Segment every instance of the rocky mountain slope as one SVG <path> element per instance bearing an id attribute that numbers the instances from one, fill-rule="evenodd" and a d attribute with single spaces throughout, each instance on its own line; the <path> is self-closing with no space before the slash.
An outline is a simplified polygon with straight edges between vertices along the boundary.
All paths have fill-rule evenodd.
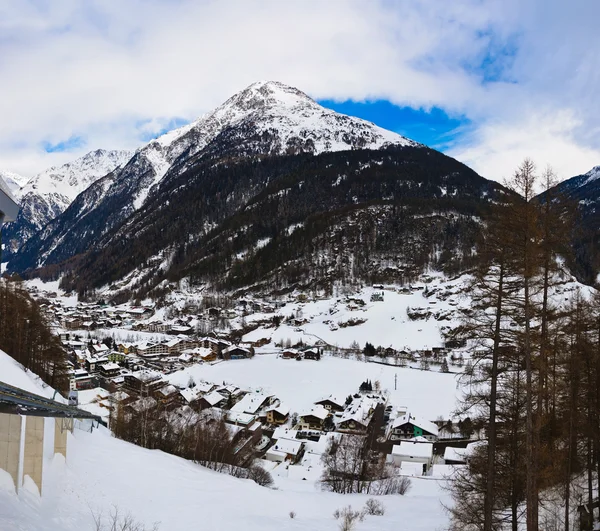
<path id="1" fill-rule="evenodd" d="M 600 224 L 600 166 L 596 166 L 586 173 L 561 182 L 551 193 L 557 193 L 571 200 L 577 207 L 577 230 L 574 236 L 574 244 L 573 244 L 575 259 L 573 263 L 574 272 L 581 281 L 590 284 L 597 282 L 597 278 L 600 271 Z"/>
<path id="2" fill-rule="evenodd" d="M 429 266 L 453 272 L 468 266 L 475 253 L 480 221 L 491 198 L 504 190 L 449 157 L 368 122 L 326 110 L 299 90 L 274 82 L 262 82 L 249 86 L 211 113 L 140 148 L 127 164 L 96 182 L 76 198 L 66 210 L 28 241 L 8 265 L 17 272 L 41 266 L 46 277 L 68 272 L 64 284 L 83 291 L 122 279 L 137 271 L 137 280 L 125 288 L 143 292 L 162 289 L 165 281 L 189 278 L 195 283 L 219 284 L 221 288 L 230 289 L 261 285 L 283 290 L 295 283 L 327 285 L 340 280 L 399 280 L 413 276 Z"/>
<path id="3" fill-rule="evenodd" d="M 32 178 L 28 179 L 12 174 L 8 176 L 13 183 L 12 188 L 14 194 L 21 204 L 21 209 L 18 219 L 4 228 L 7 245 L 7 255 L 9 259 L 29 238 L 43 227 L 50 221 L 62 213 L 78 195 L 89 187 L 94 181 L 110 172 L 128 161 L 132 155 L 131 151 L 98 149 L 87 154 L 80 158 L 59 167 L 53 167 L 38 174 Z"/>

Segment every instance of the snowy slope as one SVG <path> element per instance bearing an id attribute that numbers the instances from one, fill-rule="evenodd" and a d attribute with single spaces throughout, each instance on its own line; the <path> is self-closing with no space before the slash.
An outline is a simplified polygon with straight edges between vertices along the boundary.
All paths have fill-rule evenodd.
<path id="1" fill-rule="evenodd" d="M 90 434 L 76 429 L 73 435 L 68 435 L 68 459 L 46 452 L 43 496 L 29 483 L 16 495 L 4 473 L 0 471 L 0 529 L 8 531 L 79 531 L 93 529 L 92 513 L 108 514 L 114 505 L 149 527 L 158 521 L 160 531 L 185 531 L 196 529 L 211 531 L 292 531 L 335 531 L 340 523 L 331 515 L 335 510 L 350 505 L 361 509 L 368 496 L 362 495 L 345 496 L 321 492 L 301 481 L 296 488 L 273 490 L 261 487 L 248 480 L 241 480 L 209 471 L 183 459 L 160 452 L 143 449 L 111 437 L 104 428 Z M 387 510 L 385 516 L 369 516 L 357 527 L 357 531 L 414 531 L 439 529 L 447 522 L 439 498 L 449 501 L 440 489 L 440 481 L 414 479 L 411 491 L 405 496 L 388 496 L 380 498 Z M 52 424 L 47 422 L 46 438 L 53 433 Z M 296 519 L 289 518 L 290 511 L 296 512 Z"/>
<path id="2" fill-rule="evenodd" d="M 339 495 L 320 491 L 313 481 L 293 480 L 289 478 L 277 478 L 278 490 L 261 487 L 248 480 L 242 480 L 210 471 L 183 459 L 157 451 L 147 450 L 113 438 L 105 428 L 88 433 L 76 428 L 68 437 L 68 459 L 53 454 L 54 422 L 47 418 L 45 426 L 43 493 L 41 497 L 28 477 L 17 495 L 9 475 L 0 469 L 0 531 L 78 531 L 95 529 L 92 515 L 107 514 L 115 507 L 149 527 L 157 521 L 160 531 L 187 531 L 193 529 L 216 531 L 262 530 L 285 531 L 333 531 L 339 529 L 339 522 L 332 517 L 334 511 L 350 504 L 360 510 L 369 496 L 363 495 Z M 379 498 L 386 508 L 385 516 L 367 516 L 356 531 L 389 531 L 430 530 L 444 527 L 447 519 L 440 501 L 448 502 L 448 495 L 441 490 L 444 481 L 414 478 L 412 488 L 406 496 L 387 496 Z M 45 388 L 4 353 L 0 352 L 0 380 L 51 397 L 51 389 Z M 294 519 L 289 518 L 290 511 L 297 513 Z"/>
<path id="3" fill-rule="evenodd" d="M 22 207 L 16 221 L 7 225 L 4 229 L 4 239 L 8 242 L 7 251 L 8 258 L 20 248 L 32 236 L 49 222 L 61 214 L 79 194 L 100 178 L 127 162 L 131 157 L 132 153 L 128 151 L 98 149 L 89 153 L 78 159 L 59 167 L 53 167 L 40 173 L 28 180 L 21 178 L 17 179 L 13 178 L 14 183 L 24 185 L 13 192 Z"/>
<path id="4" fill-rule="evenodd" d="M 8 171 L 0 170 L 0 177 L 6 184 L 8 188 L 12 195 L 16 198 L 20 197 L 20 191 L 23 186 L 27 183 L 29 179 L 13 172 Z"/>
<path id="5" fill-rule="evenodd" d="M 76 196 L 90 186 L 93 182 L 126 163 L 132 157 L 132 152 L 124 150 L 108 150 L 98 149 L 59 167 L 52 167 L 38 174 L 29 180 L 17 194 L 25 200 L 28 195 L 34 195 L 44 199 L 48 203 L 54 203 L 61 212 L 71 203 Z"/>

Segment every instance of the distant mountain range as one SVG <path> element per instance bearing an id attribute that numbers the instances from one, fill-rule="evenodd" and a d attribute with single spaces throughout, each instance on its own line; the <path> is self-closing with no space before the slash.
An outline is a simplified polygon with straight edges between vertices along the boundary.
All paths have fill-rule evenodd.
<path id="1" fill-rule="evenodd" d="M 94 151 L 64 168 L 41 173 L 19 190 L 24 204 L 22 219 L 12 224 L 4 238 L 10 240 L 9 270 L 30 274 L 34 270 L 48 277 L 64 276 L 64 286 L 84 292 L 109 284 L 127 296 L 162 292 L 170 281 L 181 280 L 226 289 L 285 290 L 294 287 L 327 287 L 337 283 L 408 280 L 429 267 L 455 274 L 474 264 L 480 225 L 492 200 L 507 191 L 499 184 L 486 180 L 462 164 L 434 150 L 368 122 L 323 108 L 301 91 L 277 82 L 259 82 L 236 94 L 212 112 L 139 148 L 135 153 Z"/>
<path id="2" fill-rule="evenodd" d="M 21 205 L 21 210 L 16 221 L 7 225 L 3 230 L 4 241 L 7 245 L 5 257 L 9 259 L 17 252 L 30 237 L 63 212 L 77 196 L 98 179 L 128 161 L 133 153 L 129 151 L 110 151 L 97 149 L 76 160 L 58 167 L 52 167 L 28 179 L 13 173 L 5 172 L 0 173 Z"/>

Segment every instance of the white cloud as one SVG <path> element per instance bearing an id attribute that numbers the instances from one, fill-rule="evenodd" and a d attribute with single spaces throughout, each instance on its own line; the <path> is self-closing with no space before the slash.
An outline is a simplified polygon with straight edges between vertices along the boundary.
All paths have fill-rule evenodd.
<path id="1" fill-rule="evenodd" d="M 543 146 L 551 146 L 557 168 L 565 168 L 565 177 L 597 156 L 594 165 L 600 163 L 600 110 L 594 102 L 600 89 L 598 53 L 600 42 L 595 24 L 600 14 L 597 3 L 577 1 L 566 7 L 557 0 L 483 2 L 479 0 L 402 2 L 349 0 L 342 2 L 255 0 L 114 0 L 7 0 L 0 5 L 0 74 L 2 93 L 0 100 L 0 167 L 28 175 L 94 148 L 132 148 L 140 144 L 143 134 L 161 129 L 174 118 L 192 120 L 258 79 L 276 79 L 296 86 L 317 98 L 354 99 L 384 98 L 398 104 L 425 108 L 437 106 L 472 119 L 475 133 L 451 151 L 474 165 L 483 175 L 496 176 L 503 145 L 508 159 L 520 152 L 546 157 Z M 517 44 L 518 54 L 499 59 L 500 77 L 484 84 L 480 64 L 507 44 Z M 82 136 L 88 144 L 69 153 L 44 153 L 42 142 L 58 143 L 73 136 Z M 507 140 L 511 132 L 520 132 L 527 126 L 529 134 L 520 134 L 518 147 Z M 552 115 L 568 116 L 568 126 L 558 127 Z"/>

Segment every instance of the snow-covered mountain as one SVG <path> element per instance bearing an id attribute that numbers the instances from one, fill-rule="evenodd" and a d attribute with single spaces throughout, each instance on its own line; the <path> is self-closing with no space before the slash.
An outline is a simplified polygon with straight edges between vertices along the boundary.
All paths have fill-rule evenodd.
<path id="1" fill-rule="evenodd" d="M 125 164 L 133 156 L 133 151 L 121 150 L 111 150 L 97 149 L 73 161 L 57 167 L 52 167 L 36 175 L 27 182 L 19 193 L 22 198 L 30 194 L 36 194 L 54 202 L 66 208 L 76 196 L 87 188 L 99 178 L 111 172 L 116 168 Z"/>
<path id="2" fill-rule="evenodd" d="M 156 192 L 160 184 L 181 175 L 201 158 L 211 157 L 215 159 L 298 154 L 303 153 L 315 154 L 354 149 L 379 149 L 387 146 L 420 147 L 420 144 L 361 119 L 340 114 L 322 107 L 301 91 L 278 82 L 256 82 L 229 99 L 215 110 L 185 126 L 167 133 L 138 149 L 130 160 L 119 170 L 114 172 L 101 183 L 96 183 L 82 193 L 64 213 L 41 231 L 23 256 L 18 258 L 12 268 L 20 270 L 50 262 L 56 263 L 84 251 L 114 228 L 122 223 L 145 204 L 149 194 Z M 48 205 L 34 205 L 43 212 L 49 210 Z M 44 214 L 45 219 L 52 219 L 54 211 Z"/>
<path id="3" fill-rule="evenodd" d="M 220 135 L 227 131 L 232 132 L 237 151 L 247 154 L 279 155 L 306 152 L 314 154 L 352 149 L 378 149 L 389 145 L 418 146 L 416 142 L 361 119 L 341 114 L 323 107 L 299 90 L 276 81 L 262 81 L 253 84 L 230 98 L 215 110 L 187 125 L 169 132 L 151 141 L 135 153 L 151 165 L 154 176 L 139 183 L 144 186 L 134 192 L 135 198 L 133 204 L 136 210 L 142 205 L 150 188 L 161 181 L 173 164 L 181 157 L 187 160 L 201 152 Z"/>
<path id="4" fill-rule="evenodd" d="M 13 195 L 18 199 L 21 205 L 21 210 L 16 221 L 5 227 L 5 239 L 8 243 L 7 255 L 15 252 L 35 233 L 63 212 L 78 195 L 98 179 L 111 172 L 128 161 L 132 155 L 132 151 L 120 150 L 108 150 L 98 149 L 64 165 L 50 168 L 28 179 L 12 174 L 8 175 L 12 182 Z"/>
<path id="5" fill-rule="evenodd" d="M 13 172 L 2 170 L 0 170 L 0 177 L 6 184 L 13 197 L 17 198 L 17 196 L 20 196 L 20 191 L 22 187 L 26 184 L 29 179 Z"/>
<path id="6" fill-rule="evenodd" d="M 600 233 L 598 229 L 600 225 L 600 166 L 596 166 L 586 173 L 566 180 L 557 185 L 551 193 L 557 193 L 570 199 L 577 208 L 578 212 L 577 219 L 577 230 L 574 236 L 574 253 L 575 259 L 572 267 L 579 280 L 588 283 L 598 282 L 600 278 Z"/>

